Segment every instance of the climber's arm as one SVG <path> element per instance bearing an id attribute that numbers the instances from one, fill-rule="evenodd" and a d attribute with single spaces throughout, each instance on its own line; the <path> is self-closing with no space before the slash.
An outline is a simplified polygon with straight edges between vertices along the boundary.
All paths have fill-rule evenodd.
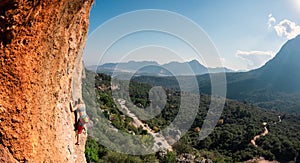
<path id="1" fill-rule="evenodd" d="M 76 105 L 74 106 L 72 99 L 70 102 L 70 107 L 72 112 L 76 111 L 78 109 L 78 105 Z"/>

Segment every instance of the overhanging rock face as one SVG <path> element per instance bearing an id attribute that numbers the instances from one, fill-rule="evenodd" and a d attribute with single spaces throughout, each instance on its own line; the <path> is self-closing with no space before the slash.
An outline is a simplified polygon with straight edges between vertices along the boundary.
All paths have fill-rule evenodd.
<path id="1" fill-rule="evenodd" d="M 75 145 L 76 141 L 74 127 L 75 120 L 74 113 L 70 111 L 69 101 L 73 98 L 72 94 L 76 94 L 76 98 L 81 96 L 81 89 L 82 53 L 87 35 L 88 27 L 89 13 L 93 0 L 1 0 L 0 5 L 0 122 L 0 162 L 85 162 L 84 151 L 84 136 L 80 146 Z M 75 83 L 76 87 L 71 86 Z"/>

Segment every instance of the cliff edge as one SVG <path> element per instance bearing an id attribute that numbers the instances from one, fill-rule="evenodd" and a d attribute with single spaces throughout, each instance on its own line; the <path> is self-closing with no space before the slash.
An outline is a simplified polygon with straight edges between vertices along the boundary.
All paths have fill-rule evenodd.
<path id="1" fill-rule="evenodd" d="M 85 140 L 83 135 L 81 138 L 82 143 L 78 146 L 74 145 L 76 141 L 74 127 L 75 119 L 74 112 L 71 112 L 69 104 L 71 99 L 76 99 L 81 96 L 82 51 L 83 51 L 88 29 L 89 15 L 93 0 L 6 0 L 0 0 L 0 7 L 0 122 L 0 162 L 85 162 L 84 151 Z"/>

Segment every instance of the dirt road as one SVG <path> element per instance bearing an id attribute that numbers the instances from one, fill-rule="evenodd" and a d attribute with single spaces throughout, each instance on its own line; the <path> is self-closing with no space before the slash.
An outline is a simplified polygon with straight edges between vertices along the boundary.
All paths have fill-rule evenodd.
<path id="1" fill-rule="evenodd" d="M 148 125 L 143 123 L 138 117 L 127 108 L 125 104 L 126 102 L 126 101 L 122 99 L 118 99 L 118 101 L 120 104 L 122 109 L 126 110 L 126 112 L 125 114 L 130 117 L 133 118 L 134 124 L 134 125 L 138 127 L 142 126 L 142 127 L 145 131 L 146 129 L 148 133 L 153 136 L 154 140 L 154 145 L 152 149 L 155 151 L 158 151 L 164 149 L 169 151 L 173 151 L 172 146 L 168 143 L 163 135 L 159 133 L 155 133 L 152 129 L 148 127 Z"/>
<path id="2" fill-rule="evenodd" d="M 264 132 L 260 134 L 255 136 L 251 141 L 252 144 L 256 147 L 258 147 L 256 143 L 256 140 L 260 138 L 262 136 L 264 136 L 268 134 L 269 132 L 265 124 L 264 128 Z"/>

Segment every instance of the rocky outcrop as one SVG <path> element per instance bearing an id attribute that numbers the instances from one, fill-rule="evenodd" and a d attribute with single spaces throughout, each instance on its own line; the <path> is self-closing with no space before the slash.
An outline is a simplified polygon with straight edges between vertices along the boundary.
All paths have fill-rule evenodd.
<path id="1" fill-rule="evenodd" d="M 176 162 L 181 163 L 212 163 L 214 162 L 210 159 L 208 159 L 201 157 L 196 158 L 196 156 L 192 154 L 187 153 L 183 153 L 179 155 L 178 155 L 176 159 Z"/>
<path id="2" fill-rule="evenodd" d="M 84 151 L 84 139 L 79 147 L 75 145 L 74 117 L 74 113 L 70 111 L 69 101 L 73 98 L 76 99 L 81 96 L 81 91 L 80 87 L 82 66 L 82 53 L 88 29 L 89 12 L 92 4 L 92 0 L 5 0 L 0 0 L 0 99 L 0 162 L 85 162 Z"/>

